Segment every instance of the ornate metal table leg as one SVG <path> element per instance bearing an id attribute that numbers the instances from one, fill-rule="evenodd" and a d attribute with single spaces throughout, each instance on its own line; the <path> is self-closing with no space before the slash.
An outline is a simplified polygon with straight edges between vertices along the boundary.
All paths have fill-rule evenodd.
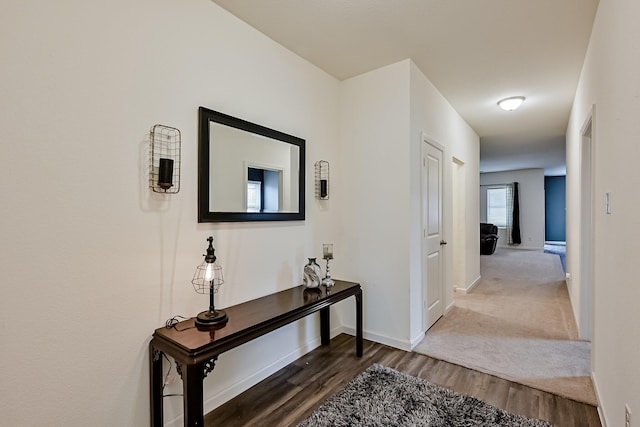
<path id="1" fill-rule="evenodd" d="M 184 400 L 183 399 L 184 413 L 184 422 L 185 427 L 200 427 L 204 426 L 203 407 L 203 383 L 204 375 L 202 367 L 197 365 L 187 365 L 182 367 L 182 373 Z"/>
<path id="2" fill-rule="evenodd" d="M 330 307 L 327 307 L 320 310 L 320 315 L 321 337 L 321 345 L 328 345 L 330 342 Z"/>
<path id="3" fill-rule="evenodd" d="M 162 352 L 153 346 L 153 341 L 151 341 L 149 347 L 150 379 L 150 425 L 153 427 L 163 427 L 163 409 L 162 386 L 163 379 L 162 376 L 162 367 L 163 363 L 162 358 Z"/>
<path id="4" fill-rule="evenodd" d="M 356 302 L 356 357 L 362 357 L 363 353 L 363 318 L 362 295 L 362 291 L 360 290 L 355 294 Z"/>
<path id="5" fill-rule="evenodd" d="M 203 403 L 203 380 L 209 373 L 213 371 L 218 356 L 217 355 L 201 364 L 184 364 L 176 361 L 176 369 L 182 379 L 183 385 L 183 393 L 184 423 L 185 427 L 199 427 L 204 426 Z"/>

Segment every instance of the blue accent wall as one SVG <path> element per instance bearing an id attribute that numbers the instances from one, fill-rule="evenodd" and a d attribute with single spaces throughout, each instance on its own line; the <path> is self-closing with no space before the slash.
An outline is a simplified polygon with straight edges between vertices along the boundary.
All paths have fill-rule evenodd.
<path id="1" fill-rule="evenodd" d="M 566 241 L 566 176 L 545 176 L 545 241 Z"/>

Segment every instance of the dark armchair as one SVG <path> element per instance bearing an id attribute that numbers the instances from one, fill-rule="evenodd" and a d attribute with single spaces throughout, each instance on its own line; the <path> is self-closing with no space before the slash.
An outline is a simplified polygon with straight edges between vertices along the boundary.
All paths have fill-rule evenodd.
<path id="1" fill-rule="evenodd" d="M 498 227 L 493 224 L 484 223 L 480 223 L 480 253 L 483 255 L 489 255 L 493 254 L 496 248 L 498 239 Z"/>

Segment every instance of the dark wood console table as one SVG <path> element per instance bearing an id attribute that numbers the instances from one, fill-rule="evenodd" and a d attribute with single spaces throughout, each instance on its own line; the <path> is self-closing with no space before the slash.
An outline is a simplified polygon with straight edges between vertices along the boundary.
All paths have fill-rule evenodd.
<path id="1" fill-rule="evenodd" d="M 151 427 L 163 427 L 163 353 L 173 358 L 183 382 L 184 425 L 190 427 L 203 426 L 203 380 L 213 369 L 218 356 L 222 353 L 320 310 L 321 342 L 323 346 L 330 343 L 330 306 L 351 296 L 356 298 L 356 356 L 361 358 L 363 351 L 362 316 L 362 290 L 360 284 L 337 280 L 334 287 L 310 290 L 303 286 L 297 287 L 260 298 L 225 309 L 229 317 L 229 321 L 224 327 L 214 330 L 197 330 L 193 318 L 179 323 L 171 328 L 162 327 L 155 331 L 149 345 L 150 369 Z"/>

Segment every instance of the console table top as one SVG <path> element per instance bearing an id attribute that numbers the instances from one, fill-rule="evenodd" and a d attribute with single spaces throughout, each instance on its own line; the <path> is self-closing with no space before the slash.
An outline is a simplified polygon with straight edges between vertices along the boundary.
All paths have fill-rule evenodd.
<path id="1" fill-rule="evenodd" d="M 360 291 L 361 287 L 358 283 L 339 280 L 335 280 L 335 286 L 328 288 L 322 286 L 315 289 L 310 289 L 302 285 L 259 298 L 224 309 L 230 318 L 223 327 L 216 329 L 200 330 L 195 327 L 195 317 L 181 322 L 170 328 L 163 327 L 156 329 L 153 335 L 156 344 L 171 346 L 182 354 L 194 357 L 200 353 L 213 351 L 220 353 L 272 330 L 274 325 L 279 323 L 283 325 L 290 322 L 296 318 L 301 318 L 312 312 L 346 298 Z"/>

